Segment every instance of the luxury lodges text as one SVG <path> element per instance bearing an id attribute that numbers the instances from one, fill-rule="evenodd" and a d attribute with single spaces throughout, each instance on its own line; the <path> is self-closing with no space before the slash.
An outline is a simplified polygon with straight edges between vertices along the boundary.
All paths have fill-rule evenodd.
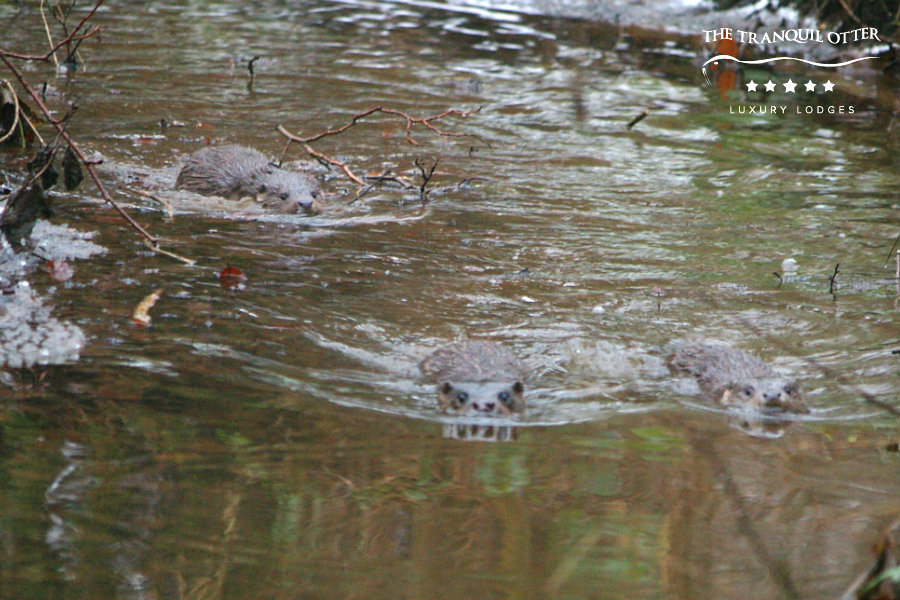
<path id="1" fill-rule="evenodd" d="M 785 114 L 788 109 L 788 105 L 730 105 L 729 110 L 730 114 L 746 114 L 750 115 L 779 114 Z M 811 105 L 799 106 L 794 106 L 797 114 L 854 114 L 855 110 L 854 105 L 843 105 L 831 106 Z"/>

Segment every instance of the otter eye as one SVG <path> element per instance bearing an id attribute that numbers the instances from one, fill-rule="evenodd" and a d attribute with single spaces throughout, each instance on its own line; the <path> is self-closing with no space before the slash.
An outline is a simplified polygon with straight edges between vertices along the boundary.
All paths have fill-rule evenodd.
<path id="1" fill-rule="evenodd" d="M 503 391 L 498 394 L 498 398 L 503 404 L 508 406 L 512 405 L 512 397 L 508 391 Z"/>
<path id="2" fill-rule="evenodd" d="M 288 198 L 288 193 L 284 192 L 279 195 L 279 196 L 281 200 L 287 200 Z"/>
<path id="3" fill-rule="evenodd" d="M 313 199 L 318 199 L 320 194 L 319 193 L 318 191 L 314 191 L 310 193 Z"/>
<path id="4" fill-rule="evenodd" d="M 754 392 L 754 388 L 752 386 L 748 386 L 744 388 L 744 392 L 747 397 L 752 396 Z"/>
<path id="5" fill-rule="evenodd" d="M 459 392 L 457 395 L 457 400 L 461 403 L 466 403 L 469 398 L 469 394 L 466 392 Z"/>
<path id="6" fill-rule="evenodd" d="M 265 193 L 267 189 L 267 186 L 263 184 L 264 185 L 260 185 L 258 189 L 259 193 Z"/>

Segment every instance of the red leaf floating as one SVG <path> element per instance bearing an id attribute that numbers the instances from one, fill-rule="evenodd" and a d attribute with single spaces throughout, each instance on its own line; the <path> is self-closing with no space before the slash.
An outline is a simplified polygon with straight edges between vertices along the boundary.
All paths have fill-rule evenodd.
<path id="1" fill-rule="evenodd" d="M 219 274 L 220 283 L 224 288 L 229 288 L 239 284 L 247 280 L 247 278 L 238 268 L 229 266 L 222 270 Z"/>

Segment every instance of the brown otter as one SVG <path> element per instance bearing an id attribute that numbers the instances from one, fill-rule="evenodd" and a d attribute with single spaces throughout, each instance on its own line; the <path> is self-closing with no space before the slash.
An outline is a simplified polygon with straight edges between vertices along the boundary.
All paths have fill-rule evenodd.
<path id="1" fill-rule="evenodd" d="M 505 346 L 493 342 L 473 340 L 451 344 L 439 349 L 423 360 L 419 366 L 424 378 L 438 384 L 439 401 L 442 409 L 462 414 L 478 414 L 483 413 L 505 415 L 523 411 L 525 403 L 523 395 L 526 370 L 524 366 Z"/>
<path id="2" fill-rule="evenodd" d="M 672 373 L 678 375 L 690 375 L 695 377 L 703 393 L 724 406 L 735 406 L 762 410 L 801 413 L 809 412 L 796 382 L 781 375 L 770 366 L 750 354 L 721 343 L 704 342 L 700 343 L 690 343 L 679 349 L 667 358 L 667 365 Z"/>
<path id="3" fill-rule="evenodd" d="M 261 153 L 254 149 L 238 145 L 221 145 L 202 148 L 189 157 L 176 179 L 176 188 L 208 196 L 214 195 L 232 199 L 251 197 L 264 206 L 288 213 L 295 213 L 302 210 L 309 214 L 320 213 L 322 209 L 319 186 L 315 179 L 309 175 L 277 168 Z"/>

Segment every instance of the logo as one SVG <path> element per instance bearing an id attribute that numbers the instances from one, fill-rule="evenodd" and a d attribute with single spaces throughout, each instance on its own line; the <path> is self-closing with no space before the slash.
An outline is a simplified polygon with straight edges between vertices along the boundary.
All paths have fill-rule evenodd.
<path id="1" fill-rule="evenodd" d="M 876 28 L 867 27 L 844 32 L 825 32 L 811 28 L 797 28 L 763 32 L 726 28 L 702 31 L 706 44 L 716 43 L 716 54 L 702 64 L 701 69 L 707 84 L 716 86 L 722 98 L 729 101 L 729 113 L 734 114 L 760 115 L 765 114 L 784 114 L 790 111 L 799 114 L 854 114 L 853 105 L 828 104 L 828 95 L 833 94 L 838 84 L 830 77 L 823 81 L 820 73 L 799 76 L 795 67 L 783 78 L 774 69 L 763 67 L 773 63 L 801 63 L 822 69 L 837 69 L 850 64 L 875 58 L 875 56 L 865 56 L 839 62 L 819 62 L 791 56 L 777 56 L 754 60 L 742 60 L 739 56 L 742 44 L 765 47 L 777 44 L 826 44 L 834 46 L 867 40 L 881 42 Z"/>

